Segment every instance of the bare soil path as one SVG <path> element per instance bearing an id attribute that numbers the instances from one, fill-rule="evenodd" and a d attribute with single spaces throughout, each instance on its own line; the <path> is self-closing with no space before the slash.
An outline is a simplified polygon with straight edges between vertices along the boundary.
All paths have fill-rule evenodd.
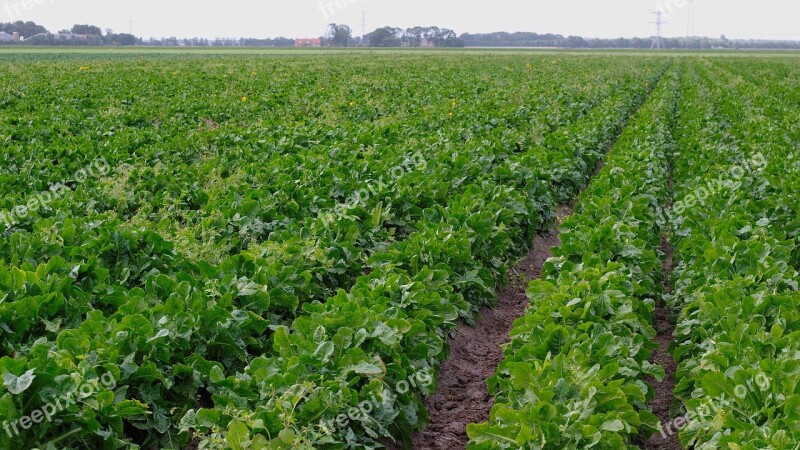
<path id="1" fill-rule="evenodd" d="M 655 391 L 655 396 L 650 405 L 654 414 L 658 417 L 661 424 L 661 432 L 653 435 L 647 440 L 641 443 L 640 447 L 645 450 L 682 450 L 678 434 L 673 426 L 673 419 L 672 409 L 675 403 L 675 375 L 677 368 L 677 363 L 668 351 L 674 339 L 675 326 L 671 323 L 669 305 L 663 300 L 657 304 L 654 316 L 654 326 L 658 334 L 654 341 L 659 347 L 651 357 L 650 362 L 661 365 L 665 370 L 665 377 L 660 383 L 650 377 L 648 381 Z M 665 255 L 663 264 L 664 284 L 663 288 L 665 297 L 672 293 L 670 275 L 675 265 L 674 260 L 673 250 L 666 235 L 662 234 L 661 251 Z M 669 192 L 673 192 L 673 181 L 670 170 L 668 181 Z M 672 202 L 670 197 L 665 206 L 668 211 L 673 207 Z"/>
<path id="2" fill-rule="evenodd" d="M 658 333 L 654 341 L 660 346 L 651 357 L 650 362 L 663 366 L 665 370 L 665 377 L 661 383 L 651 378 L 647 380 L 655 390 L 655 396 L 650 405 L 654 414 L 658 417 L 662 427 L 662 431 L 653 435 L 646 441 L 642 443 L 641 447 L 646 450 L 678 450 L 682 449 L 677 433 L 671 425 L 672 418 L 672 407 L 675 401 L 674 393 L 677 364 L 669 352 L 669 348 L 673 341 L 674 327 L 670 320 L 668 306 L 661 301 L 657 306 L 654 317 L 654 326 Z M 662 251 L 666 255 L 664 263 L 665 284 L 664 288 L 665 294 L 669 294 L 671 290 L 669 279 L 669 275 L 673 267 L 673 259 L 672 250 L 666 238 L 662 236 Z"/>
<path id="3" fill-rule="evenodd" d="M 450 340 L 451 354 L 441 367 L 438 391 L 425 402 L 430 415 L 430 422 L 425 430 L 413 436 L 413 449 L 428 450 L 450 450 L 466 448 L 468 440 L 466 433 L 466 424 L 487 421 L 494 401 L 486 385 L 487 379 L 495 374 L 497 368 L 503 358 L 502 345 L 510 341 L 509 333 L 514 321 L 524 314 L 529 303 L 525 291 L 530 281 L 540 277 L 543 265 L 552 255 L 550 248 L 560 245 L 558 237 L 558 224 L 573 211 L 570 206 L 559 207 L 557 222 L 549 233 L 537 236 L 531 251 L 515 268 L 516 274 L 506 288 L 498 293 L 498 303 L 496 307 L 482 310 L 475 327 L 460 326 L 454 339 Z"/>

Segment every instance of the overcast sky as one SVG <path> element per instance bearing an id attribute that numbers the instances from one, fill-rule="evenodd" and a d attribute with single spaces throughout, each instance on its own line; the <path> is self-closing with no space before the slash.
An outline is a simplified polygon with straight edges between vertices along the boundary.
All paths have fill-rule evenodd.
<path id="1" fill-rule="evenodd" d="M 349 24 L 360 36 L 362 12 L 367 14 L 367 31 L 386 25 L 401 27 L 434 25 L 453 29 L 457 32 L 527 31 L 591 37 L 646 37 L 654 34 L 652 10 L 659 9 L 667 11 L 664 36 L 683 36 L 687 34 L 688 0 L 494 0 L 488 1 L 426 0 L 83 0 L 0 0 L 0 22 L 31 19 L 53 31 L 70 28 L 75 23 L 88 23 L 119 32 L 129 32 L 133 21 L 133 33 L 142 37 L 301 37 L 321 36 L 330 22 Z M 695 0 L 696 34 L 717 37 L 723 34 L 730 38 L 800 39 L 800 30 L 797 25 L 800 14 L 800 2 L 789 0 Z"/>

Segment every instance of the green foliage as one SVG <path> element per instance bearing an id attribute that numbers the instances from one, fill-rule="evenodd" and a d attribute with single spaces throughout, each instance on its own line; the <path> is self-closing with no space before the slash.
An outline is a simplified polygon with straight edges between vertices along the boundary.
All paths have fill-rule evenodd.
<path id="1" fill-rule="evenodd" d="M 554 205 L 584 187 L 592 169 L 660 75 L 664 61 L 594 58 L 495 56 L 285 58 L 274 60 L 252 57 L 88 57 L 79 55 L 42 62 L 20 58 L 0 71 L 23 81 L 1 93 L 0 211 L 11 211 L 60 182 L 67 188 L 14 221 L 0 237 L 0 370 L 4 375 L 0 401 L 3 420 L 14 421 L 75 392 L 88 381 L 111 375 L 115 381 L 15 437 L 0 432 L 0 447 L 34 447 L 57 441 L 59 448 L 182 448 L 195 437 L 202 448 L 306 448 L 376 447 L 381 438 L 404 440 L 427 421 L 421 400 L 436 384 L 415 383 L 409 390 L 397 388 L 422 373 L 433 375 L 447 352 L 446 337 L 459 320 L 471 321 L 477 308 L 494 303 L 494 289 L 506 280 L 507 267 L 528 250 L 535 234 L 552 222 Z M 379 399 L 372 411 L 341 427 L 328 425 L 369 399 Z M 85 175 L 101 156 L 112 170 Z"/>
<path id="2" fill-rule="evenodd" d="M 576 213 L 560 225 L 562 245 L 554 250 L 554 257 L 545 264 L 543 279 L 532 282 L 527 292 L 531 302 L 529 312 L 514 324 L 504 360 L 488 384 L 496 400 L 488 423 L 467 426 L 471 449 L 537 449 L 630 448 L 636 436 L 650 434 L 658 428 L 658 421 L 646 405 L 654 394 L 644 377 L 664 378 L 664 370 L 648 361 L 656 346 L 652 341 L 656 333 L 651 325 L 656 296 L 660 293 L 661 263 L 658 252 L 660 240 L 655 211 L 667 197 L 667 152 L 671 145 L 670 125 L 676 101 L 677 79 L 673 71 L 667 75 L 616 143 L 602 171 L 579 199 Z"/>
<path id="3" fill-rule="evenodd" d="M 800 265 L 798 261 L 798 170 L 797 133 L 792 117 L 796 117 L 795 100 L 788 88 L 766 84 L 787 69 L 778 64 L 766 64 L 762 67 L 728 61 L 689 67 L 682 93 L 679 151 L 675 153 L 676 198 L 686 198 L 711 183 L 718 188 L 708 190 L 707 198 L 687 204 L 674 218 L 672 239 L 679 263 L 672 276 L 675 287 L 671 300 L 678 313 L 676 340 L 672 350 L 679 363 L 676 394 L 692 419 L 679 435 L 683 444 L 697 449 L 730 448 L 797 448 L 800 436 L 797 417 L 798 391 L 797 351 L 800 328 Z"/>

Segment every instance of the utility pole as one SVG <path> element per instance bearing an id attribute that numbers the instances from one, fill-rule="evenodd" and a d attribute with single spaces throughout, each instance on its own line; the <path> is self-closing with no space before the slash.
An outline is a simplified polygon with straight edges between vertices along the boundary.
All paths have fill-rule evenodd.
<path id="1" fill-rule="evenodd" d="M 695 15 L 694 0 L 688 0 L 688 8 L 687 31 L 687 49 L 689 46 L 691 41 L 692 44 L 696 35 L 695 26 Z"/>
<path id="2" fill-rule="evenodd" d="M 366 11 L 362 11 L 362 35 L 361 46 L 365 46 L 366 25 L 367 24 L 366 15 Z"/>
<path id="3" fill-rule="evenodd" d="M 656 16 L 656 22 L 650 22 L 656 25 L 656 35 L 651 48 L 654 49 L 663 49 L 662 35 L 663 25 L 667 23 L 663 20 L 664 12 L 660 10 L 651 12 Z"/>

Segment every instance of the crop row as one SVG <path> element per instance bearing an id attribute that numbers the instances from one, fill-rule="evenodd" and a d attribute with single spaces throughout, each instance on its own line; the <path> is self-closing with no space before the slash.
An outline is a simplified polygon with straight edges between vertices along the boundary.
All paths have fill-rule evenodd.
<path id="1" fill-rule="evenodd" d="M 242 375 L 215 380 L 211 389 L 215 407 L 189 412 L 183 422 L 184 430 L 201 429 L 206 437 L 201 445 L 211 448 L 242 439 L 279 448 L 375 448 L 379 437 L 393 436 L 406 441 L 410 433 L 425 424 L 425 412 L 420 399 L 434 390 L 433 384 L 407 383 L 421 374 L 433 375 L 447 352 L 445 339 L 466 307 L 494 296 L 494 286 L 503 276 L 505 263 L 525 251 L 535 229 L 536 201 L 540 201 L 543 180 L 555 173 L 574 174 L 567 183 L 552 180 L 549 196 L 556 199 L 561 189 L 579 189 L 608 145 L 649 90 L 645 87 L 626 99 L 580 123 L 582 128 L 572 130 L 571 145 L 558 152 L 530 148 L 513 176 L 517 185 L 493 190 L 478 186 L 450 201 L 446 207 L 430 208 L 409 238 L 370 258 L 371 273 L 359 279 L 351 292 L 341 292 L 323 304 L 305 305 L 307 316 L 296 319 L 291 328 L 279 328 L 275 338 L 277 356 L 255 359 Z M 560 163 L 565 172 L 552 171 L 553 164 L 521 164 L 542 157 Z M 351 414 L 368 404 L 370 413 Z M 347 413 L 346 423 L 340 420 Z"/>
<path id="2" fill-rule="evenodd" d="M 163 232 L 142 231 L 101 214 L 85 218 L 27 219 L 33 230 L 17 229 L 0 246 L 4 260 L 28 273 L 38 272 L 28 283 L 25 274 L 16 274 L 14 284 L 37 284 L 40 296 L 73 297 L 71 302 L 56 301 L 23 317 L 7 317 L 8 322 L 22 321 L 7 341 L 6 351 L 21 351 L 11 343 L 26 341 L 29 336 L 51 336 L 43 327 L 31 328 L 26 324 L 35 317 L 41 322 L 62 318 L 62 329 L 76 327 L 85 313 L 95 308 L 112 314 L 134 288 L 145 288 L 158 273 L 174 278 L 181 273 L 211 281 L 198 288 L 217 297 L 231 297 L 230 301 L 273 322 L 293 318 L 301 304 L 327 298 L 341 288 L 348 288 L 362 272 L 367 257 L 408 233 L 396 229 L 413 227 L 425 208 L 442 203 L 468 186 L 495 178 L 492 168 L 514 159 L 517 143 L 509 148 L 472 132 L 460 154 L 453 154 L 449 144 L 440 144 L 422 154 L 408 155 L 396 165 L 390 161 L 401 156 L 388 150 L 357 147 L 358 151 L 374 154 L 388 153 L 383 161 L 373 158 L 360 164 L 372 174 L 378 167 L 387 179 L 369 199 L 338 210 L 335 216 L 303 219 L 304 214 L 297 210 L 290 223 L 279 219 L 281 230 L 271 230 L 268 240 L 249 245 L 248 250 L 213 266 L 203 261 L 195 265 L 166 240 Z M 231 216 L 259 220 L 264 217 L 251 209 L 282 203 L 268 196 L 262 200 L 222 198 L 208 208 L 221 211 L 239 205 L 250 211 L 235 208 Z M 314 170 L 322 174 L 342 161 L 359 159 L 352 155 L 327 155 L 328 169 L 307 161 L 297 165 L 307 172 L 297 179 L 307 182 Z M 69 209 L 85 203 L 72 195 L 49 204 L 57 216 L 81 215 Z M 330 190 L 345 190 L 324 177 L 315 181 L 318 191 L 314 198 L 325 198 Z M 76 189 L 75 194 L 102 203 L 103 192 L 92 183 L 85 189 Z M 597 100 L 580 101 L 578 96 L 574 106 L 564 106 L 577 118 Z M 158 187 L 129 181 L 127 188 L 136 193 L 161 192 Z M 258 190 L 269 194 L 289 189 L 261 183 Z M 404 173 L 398 183 L 387 185 L 393 168 L 398 168 Z M 268 161 L 275 170 L 293 166 L 284 161 Z M 175 176 L 163 177 L 159 183 L 182 184 Z M 246 172 L 257 173 L 245 157 L 240 162 Z M 6 300 L 16 301 L 15 291 L 29 292 L 24 286 L 17 286 Z M 243 188 L 228 189 L 226 197 L 239 196 Z M 510 123 L 498 128 L 518 134 Z M 452 127 L 452 132 L 467 133 L 463 125 Z M 315 146 L 304 151 L 321 155 L 321 149 Z M 433 186 L 445 179 L 449 180 L 442 189 Z M 306 203 L 302 211 L 320 209 Z M 286 146 L 285 154 L 292 155 L 293 146 Z M 400 215 L 404 217 L 405 225 L 397 226 Z M 218 230 L 227 228 L 223 223 L 212 226 Z M 38 283 L 38 278 L 47 278 L 47 284 Z M 549 210 L 549 205 L 544 203 L 539 210 Z M 545 101 L 541 96 L 534 103 Z M 260 176 L 268 178 L 271 172 Z"/>
<path id="3" fill-rule="evenodd" d="M 798 365 L 800 334 L 798 237 L 800 233 L 797 206 L 799 184 L 796 124 L 786 118 L 796 117 L 785 96 L 768 96 L 769 91 L 786 91 L 781 87 L 766 86 L 767 81 L 780 79 L 780 71 L 763 70 L 764 79 L 755 84 L 738 74 L 747 68 L 731 63 L 707 64 L 695 66 L 683 88 L 678 137 L 680 151 L 676 153 L 674 173 L 677 200 L 684 200 L 682 210 L 672 213 L 672 241 L 678 264 L 673 273 L 674 292 L 670 300 L 679 313 L 673 354 L 680 364 L 677 374 L 676 396 L 682 403 L 687 420 L 679 435 L 684 446 L 699 449 L 734 448 L 797 448 L 800 438 L 800 405 Z"/>
<path id="4" fill-rule="evenodd" d="M 183 161 L 186 143 L 178 142 L 114 150 L 104 155 L 111 167 L 125 165 L 141 152 L 144 160 L 103 182 L 94 179 L 40 211 L 23 221 L 0 247 L 0 255 L 12 265 L 32 270 L 62 256 L 65 262 L 53 266 L 58 276 L 74 275 L 76 288 L 86 300 L 74 303 L 75 311 L 52 310 L 45 320 L 85 313 L 87 307 L 113 312 L 96 298 L 109 290 L 120 291 L 144 286 L 150 275 L 188 272 L 197 277 L 218 279 L 220 285 L 208 289 L 233 296 L 256 289 L 256 299 L 244 299 L 263 306 L 254 312 L 277 319 L 292 318 L 303 303 L 327 298 L 339 289 L 351 286 L 371 254 L 384 249 L 393 241 L 405 238 L 426 208 L 443 203 L 470 184 L 479 184 L 527 145 L 528 133 L 517 131 L 530 121 L 549 129 L 577 119 L 597 105 L 614 89 L 609 83 L 596 82 L 588 91 L 568 69 L 559 74 L 575 83 L 563 83 L 555 95 L 559 120 L 550 119 L 538 105 L 553 103 L 538 80 L 529 88 L 536 93 L 511 100 L 499 110 L 484 101 L 475 105 L 466 93 L 451 101 L 463 111 L 437 133 L 429 133 L 434 124 L 428 118 L 406 118 L 402 128 L 389 133 L 382 121 L 367 127 L 353 118 L 341 130 L 302 123 L 287 131 L 283 127 L 233 138 L 221 131 L 192 146 L 215 147 L 216 158 L 191 157 L 195 165 Z M 176 227 L 204 235 L 223 233 L 238 241 L 234 255 L 215 264 L 214 258 L 200 260 L 171 230 Z M 38 166 L 24 167 L 8 186 L 25 186 L 31 179 L 46 180 L 60 175 L 69 184 L 72 174 L 47 162 L 48 173 L 33 173 Z M 189 199 L 168 199 L 172 190 L 204 198 L 202 206 Z M 25 196 L 6 196 L 7 209 L 26 202 Z M 29 164 L 11 152 L 8 167 Z M 523 77 L 546 81 L 540 70 L 529 74 L 523 69 Z M 223 179 L 205 172 L 218 170 L 232 172 Z M 202 243 L 205 249 L 219 247 L 219 241 Z M 36 151 L 36 145 L 27 145 L 18 151 Z M 524 99 L 537 107 L 526 108 L 519 104 Z M 364 134 L 371 140 L 353 139 L 353 134 Z M 173 133 L 181 137 L 186 131 L 178 126 Z M 136 197 L 147 197 L 144 210 Z M 313 135 L 297 137 L 298 129 Z M 71 170 L 82 167 L 69 161 Z M 118 219 L 134 219 L 130 225 Z M 89 150 L 79 156 L 88 160 Z M 114 145 L 113 137 L 103 145 Z M 426 148 L 423 153 L 409 148 Z M 294 198 L 282 198 L 288 191 Z M 485 117 L 490 107 L 493 117 Z M 277 208 L 292 209 L 278 213 Z"/>
<path id="5" fill-rule="evenodd" d="M 561 245 L 546 264 L 542 279 L 533 281 L 527 291 L 531 304 L 527 313 L 514 324 L 504 360 L 488 384 L 496 399 L 489 422 L 468 427 L 471 449 L 518 448 L 560 449 L 571 448 L 627 448 L 635 435 L 652 433 L 657 427 L 657 420 L 646 404 L 653 394 L 652 388 L 643 380 L 645 376 L 663 377 L 663 369 L 648 362 L 656 333 L 651 324 L 656 295 L 661 292 L 662 264 L 659 256 L 660 232 L 655 213 L 667 199 L 667 157 L 672 146 L 671 121 L 676 107 L 677 77 L 673 69 L 633 120 L 613 149 L 604 168 L 578 200 L 577 212 L 561 224 Z"/>
<path id="6" fill-rule="evenodd" d="M 105 91 L 62 106 L 61 116 L 42 114 L 50 90 L 44 85 L 38 111 L 16 97 L 3 104 L 33 117 L 29 124 L 13 120 L 13 132 L 3 131 L 11 164 L 3 175 L 39 191 L 63 175 L 71 191 L 2 237 L 0 327 L 3 343 L 0 371 L 17 381 L 0 388 L 0 405 L 9 421 L 75 392 L 87 381 L 110 375 L 117 385 L 101 399 L 84 398 L 59 412 L 52 422 L 11 438 L 0 436 L 0 444 L 33 445 L 66 436 L 59 446 L 81 444 L 109 448 L 132 444 L 179 447 L 191 437 L 177 429 L 181 416 L 185 431 L 209 430 L 209 442 L 222 430 L 272 437 L 281 431 L 308 438 L 309 426 L 368 396 L 377 384 L 388 386 L 415 371 L 434 369 L 446 352 L 443 337 L 459 317 L 469 319 L 477 306 L 493 302 L 495 285 L 504 279 L 506 263 L 526 250 L 534 232 L 551 219 L 553 203 L 582 187 L 607 146 L 659 76 L 659 65 L 650 62 L 612 68 L 599 60 L 612 82 L 589 81 L 589 90 L 579 89 L 580 81 L 565 83 L 554 100 L 539 91 L 519 98 L 533 101 L 528 110 L 503 109 L 496 120 L 488 103 L 465 103 L 461 125 L 450 127 L 450 119 L 394 118 L 387 130 L 369 95 L 359 92 L 356 101 L 372 105 L 357 112 L 344 108 L 333 116 L 350 118 L 344 133 L 324 125 L 325 113 L 312 114 L 318 122 L 300 122 L 314 89 L 296 80 L 287 82 L 294 90 L 281 118 L 269 116 L 272 125 L 294 124 L 288 138 L 260 129 L 250 133 L 235 122 L 254 120 L 264 109 L 250 107 L 236 114 L 233 105 L 251 105 L 258 96 L 218 102 L 233 124 L 195 133 L 186 129 L 207 105 L 196 100 L 173 97 L 165 115 L 152 100 L 121 101 Z M 319 184 L 322 203 L 312 202 L 273 218 L 289 217 L 219 264 L 189 256 L 186 245 L 173 243 L 175 225 L 197 232 L 196 218 L 224 209 L 225 220 L 243 216 L 266 223 L 261 203 L 272 204 L 270 176 L 253 181 L 278 152 L 285 155 L 284 170 L 301 180 L 297 193 Z M 406 198 L 420 190 L 420 203 L 401 204 L 388 189 L 370 194 L 374 207 L 322 220 L 323 209 L 333 210 L 347 189 L 355 189 L 410 155 L 427 142 L 413 137 L 431 134 L 433 126 L 444 130 L 430 152 L 402 178 Z M 129 84 L 144 77 L 152 88 L 165 87 L 165 74 L 148 73 L 167 64 L 152 64 L 141 73 L 126 75 L 117 67 L 98 68 L 74 83 L 76 93 L 114 77 L 123 96 L 142 86 Z M 417 388 L 390 406 L 380 423 L 400 438 L 425 420 Z M 122 174 L 74 183 L 67 177 L 99 153 L 113 166 L 127 165 Z M 460 85 L 453 87 L 437 86 L 428 98 L 441 114 L 454 108 L 451 91 L 474 92 Z M 195 75 L 175 79 L 213 91 L 225 77 L 214 71 L 204 83 Z M 313 181 L 310 176 L 318 161 L 342 163 L 326 179 Z M 243 166 L 242 178 L 226 176 L 230 193 L 213 181 L 215 168 L 235 174 Z M 204 224 L 210 232 L 240 232 L 224 221 Z M 334 440 L 367 442 L 367 423 L 357 438 L 336 431 Z M 414 112 L 418 99 L 407 93 L 396 102 Z M 381 136 L 391 136 L 394 148 L 381 160 Z M 153 205 L 139 222 L 129 213 L 142 211 L 142 195 Z M 314 157 L 339 142 L 348 152 Z M 573 80 L 583 75 L 574 67 L 554 72 Z M 439 189 L 435 172 L 447 173 L 454 181 Z M 97 133 L 121 116 L 126 127 Z M 291 395 L 298 396 L 291 413 L 280 409 Z M 6 197 L 6 206 L 22 200 L 20 192 Z M 30 154 L 59 159 L 44 165 Z M 423 78 L 410 82 L 413 93 L 425 84 Z M 403 79 L 394 83 L 388 95 L 398 95 Z M 220 195 L 202 195 L 208 186 L 217 186 Z M 539 90 L 554 82 L 552 78 L 532 84 Z M 264 101 L 272 105 L 283 98 L 269 93 Z M 489 64 L 501 79 L 506 67 Z M 390 203 L 403 214 L 381 212 Z M 647 71 L 628 76 L 632 67 L 647 67 Z M 367 141 L 353 138 L 366 126 Z M 478 83 L 474 95 L 485 94 L 488 88 Z M 535 75 L 549 72 L 521 66 Z M 294 199 L 278 199 L 282 209 Z M 192 194 L 207 203 L 193 205 Z M 310 159 L 292 159 L 293 154 L 306 154 Z M 373 119 L 374 130 L 360 122 Z M 358 173 L 353 185 L 345 176 Z M 204 153 L 219 143 L 214 155 Z"/>

